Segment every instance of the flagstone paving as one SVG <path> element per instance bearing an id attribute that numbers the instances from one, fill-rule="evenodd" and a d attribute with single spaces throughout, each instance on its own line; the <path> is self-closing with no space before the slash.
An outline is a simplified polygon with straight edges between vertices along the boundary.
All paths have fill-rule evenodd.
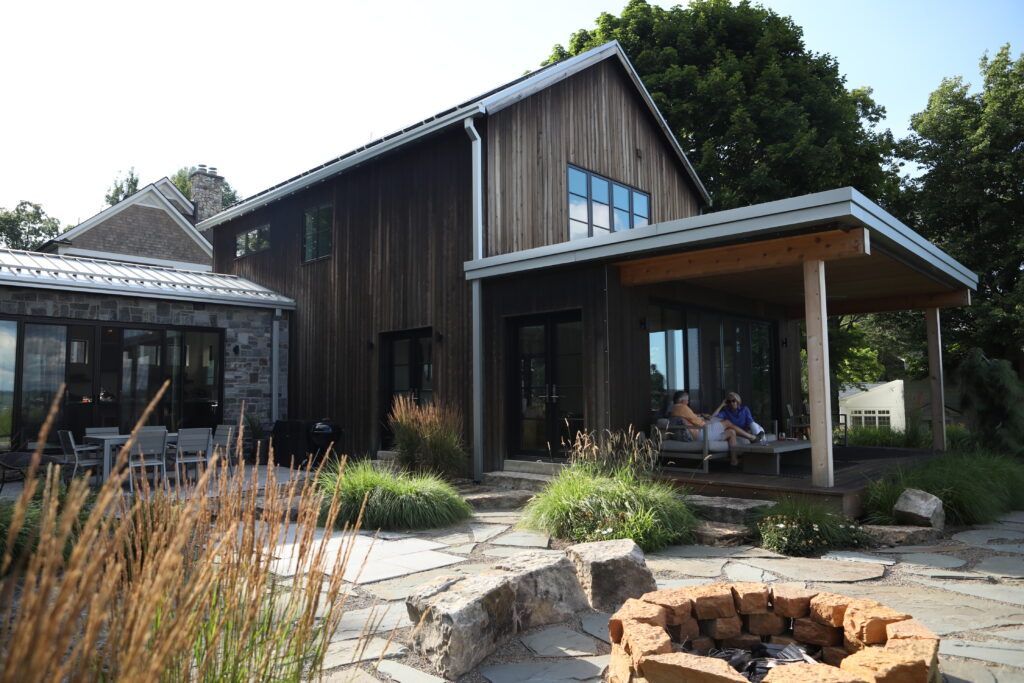
<path id="1" fill-rule="evenodd" d="M 599 654 L 597 642 L 593 638 L 579 633 L 563 625 L 559 625 L 523 636 L 519 639 L 533 652 L 540 657 L 560 657 L 595 656 Z M 607 621 L 604 628 L 607 632 Z"/>
<path id="2" fill-rule="evenodd" d="M 943 637 L 942 667 L 949 683 L 968 681 L 1024 681 L 1024 526 L 1024 513 L 1014 513 L 987 527 L 964 530 L 933 545 L 829 553 L 822 558 L 791 558 L 750 546 L 724 548 L 688 545 L 668 547 L 646 558 L 660 588 L 699 585 L 721 580 L 782 582 L 859 597 L 871 597 L 895 609 L 910 613 Z M 444 680 L 425 672 L 425 662 L 404 648 L 412 629 L 403 602 L 417 587 L 438 576 L 455 574 L 469 576 L 490 570 L 496 560 L 532 552 L 559 554 L 546 535 L 515 527 L 521 516 L 506 512 L 477 513 L 470 521 L 444 529 L 406 534 L 344 536 L 339 532 L 318 532 L 317 540 L 327 534 L 328 562 L 333 561 L 332 554 L 351 552 L 352 558 L 344 576 L 355 596 L 329 645 L 326 668 L 342 667 L 327 679 L 341 682 L 346 671 L 366 682 L 392 628 L 400 629 L 375 675 L 376 679 L 410 683 L 435 683 Z M 607 614 L 586 612 L 566 624 L 541 627 L 525 633 L 483 662 L 466 680 L 475 683 L 528 683 L 532 681 L 600 681 L 608 660 Z M 274 550 L 280 576 L 293 577 L 303 574 L 292 558 L 297 538 L 293 529 Z M 360 655 L 354 645 L 366 626 L 370 603 L 390 600 L 378 606 L 366 649 Z"/>

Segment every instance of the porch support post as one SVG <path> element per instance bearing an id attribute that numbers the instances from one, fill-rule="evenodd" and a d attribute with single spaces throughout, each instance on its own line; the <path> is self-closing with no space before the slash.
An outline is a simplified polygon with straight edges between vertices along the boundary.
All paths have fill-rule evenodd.
<path id="1" fill-rule="evenodd" d="M 825 271 L 825 262 L 820 260 L 812 260 L 803 262 L 809 400 L 811 452 L 812 456 L 812 484 L 819 487 L 834 487 L 832 439 L 832 423 L 828 347 Z"/>
<path id="2" fill-rule="evenodd" d="M 930 388 L 932 434 L 933 439 L 932 444 L 933 449 L 937 451 L 945 451 L 947 447 L 944 402 L 944 379 L 942 361 L 942 351 L 940 321 L 940 313 L 938 308 L 927 308 L 925 312 L 927 335 Z"/>

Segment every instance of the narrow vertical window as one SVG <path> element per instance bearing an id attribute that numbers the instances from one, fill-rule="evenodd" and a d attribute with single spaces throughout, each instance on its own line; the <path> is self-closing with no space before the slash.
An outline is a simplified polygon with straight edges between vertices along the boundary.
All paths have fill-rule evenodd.
<path id="1" fill-rule="evenodd" d="M 331 204 L 324 204 L 308 208 L 304 211 L 303 232 L 302 261 L 306 262 L 330 255 L 332 246 L 332 226 L 333 208 Z"/>

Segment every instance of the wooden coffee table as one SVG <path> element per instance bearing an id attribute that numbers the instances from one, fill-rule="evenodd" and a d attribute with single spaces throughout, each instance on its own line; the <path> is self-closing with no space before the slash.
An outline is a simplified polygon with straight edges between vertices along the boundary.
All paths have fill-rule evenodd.
<path id="1" fill-rule="evenodd" d="M 741 466 L 744 473 L 764 474 L 778 476 L 780 472 L 780 454 L 810 450 L 812 443 L 808 440 L 785 440 L 783 441 L 773 441 L 757 444 L 737 445 L 732 449 L 743 456 Z"/>

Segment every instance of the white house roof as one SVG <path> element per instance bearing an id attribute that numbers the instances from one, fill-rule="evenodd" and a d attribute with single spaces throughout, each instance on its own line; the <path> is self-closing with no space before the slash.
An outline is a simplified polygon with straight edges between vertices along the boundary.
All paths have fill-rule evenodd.
<path id="1" fill-rule="evenodd" d="M 676 155 L 706 205 L 711 205 L 711 198 L 618 41 L 613 41 L 575 56 L 541 68 L 459 105 L 376 140 L 250 197 L 198 224 L 198 228 L 203 231 L 324 180 L 345 170 L 424 136 L 461 122 L 466 119 L 496 113 L 526 98 L 606 59 L 614 58 L 620 62 L 665 136 L 666 142 Z"/>
<path id="2" fill-rule="evenodd" d="M 19 250 L 0 249 L 0 286 L 9 286 L 105 294 L 255 307 L 295 309 L 295 302 L 291 299 L 243 278 L 231 275 Z"/>

